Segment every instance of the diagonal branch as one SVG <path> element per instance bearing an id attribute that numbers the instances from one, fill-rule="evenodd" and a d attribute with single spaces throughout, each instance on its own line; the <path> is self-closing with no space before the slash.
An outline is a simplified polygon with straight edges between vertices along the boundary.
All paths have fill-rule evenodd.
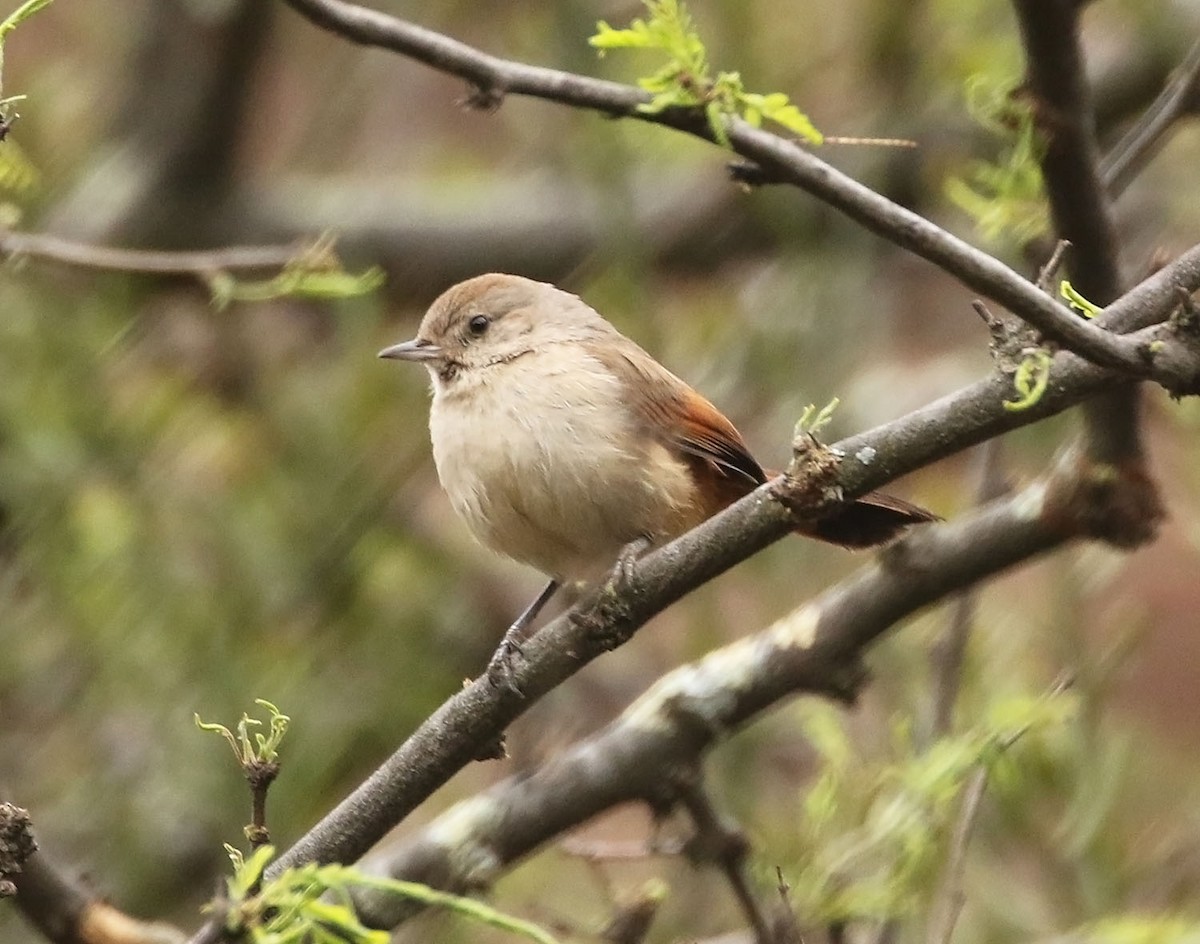
<path id="1" fill-rule="evenodd" d="M 1074 315 L 1008 266 L 839 171 L 797 143 L 733 118 L 728 128 L 728 139 L 733 150 L 760 166 L 762 180 L 791 183 L 841 211 L 876 234 L 934 263 L 970 288 L 999 303 L 1069 349 L 1098 364 L 1141 375 L 1146 365 L 1138 353 L 1104 330 Z M 354 42 L 385 48 L 466 80 L 480 90 L 481 98 L 492 103 L 505 94 L 518 94 L 667 126 L 712 141 L 707 119 L 697 110 L 670 109 L 653 113 L 639 112 L 637 107 L 649 101 L 649 94 L 631 86 L 499 58 L 436 32 L 382 13 L 339 0 L 285 0 L 289 5 L 320 26 Z"/>
<path id="2" fill-rule="evenodd" d="M 414 837 L 387 851 L 370 869 L 462 892 L 485 889 L 513 864 L 559 834 L 616 805 L 643 800 L 657 809 L 678 798 L 671 785 L 679 771 L 695 770 L 704 753 L 779 701 L 806 691 L 852 697 L 863 680 L 861 657 L 896 621 L 980 579 L 1062 545 L 1079 534 L 1075 512 L 1081 486 L 1070 463 L 1063 463 L 1049 478 L 953 522 L 917 531 L 856 573 L 766 629 L 668 673 L 610 725 L 529 774 L 503 781 L 492 789 L 449 810 Z M 408 905 L 370 894 L 356 902 L 366 921 L 390 928 L 413 912 Z M 541 633 L 532 642 L 556 647 Z"/>

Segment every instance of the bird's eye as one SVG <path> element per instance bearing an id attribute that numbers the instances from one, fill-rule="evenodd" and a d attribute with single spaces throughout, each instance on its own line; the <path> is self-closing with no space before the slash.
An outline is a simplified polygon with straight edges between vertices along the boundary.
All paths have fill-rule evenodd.
<path id="1" fill-rule="evenodd" d="M 478 314 L 471 317 L 468 322 L 468 330 L 473 336 L 478 337 L 485 333 L 490 323 L 489 317 L 482 314 Z"/>

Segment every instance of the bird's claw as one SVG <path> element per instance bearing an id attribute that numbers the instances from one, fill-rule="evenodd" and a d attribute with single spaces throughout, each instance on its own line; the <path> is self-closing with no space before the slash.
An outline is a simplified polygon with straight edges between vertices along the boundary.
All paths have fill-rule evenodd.
<path id="1" fill-rule="evenodd" d="M 514 623 L 509 629 L 489 661 L 486 671 L 487 678 L 494 688 L 506 690 L 523 697 L 523 693 L 515 678 L 515 663 L 517 659 L 524 660 L 524 653 L 518 641 L 523 628 Z"/>
<path id="2" fill-rule="evenodd" d="M 640 537 L 623 546 L 610 574 L 609 583 L 615 590 L 619 591 L 629 586 L 632 582 L 635 564 L 652 547 L 652 542 L 647 537 Z"/>

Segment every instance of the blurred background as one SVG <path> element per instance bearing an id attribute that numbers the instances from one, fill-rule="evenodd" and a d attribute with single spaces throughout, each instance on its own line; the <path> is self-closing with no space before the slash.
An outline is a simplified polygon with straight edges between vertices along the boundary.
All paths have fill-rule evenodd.
<path id="1" fill-rule="evenodd" d="M 44 850 L 123 908 L 192 925 L 248 815 L 247 790 L 224 745 L 194 728 L 192 713 L 231 724 L 261 696 L 293 718 L 268 816 L 276 843 L 287 845 L 338 800 L 485 661 L 542 578 L 475 545 L 439 491 L 427 441 L 425 372 L 375 359 L 379 347 L 411 336 L 428 302 L 456 280 L 489 270 L 549 279 L 577 293 L 725 410 L 766 465 L 783 464 L 802 408 L 841 397 L 830 439 L 884 422 L 987 373 L 987 337 L 962 286 L 802 194 L 776 187 L 747 193 L 729 182 L 722 151 L 663 130 L 513 97 L 493 112 L 467 109 L 463 84 L 382 51 L 359 48 L 318 30 L 280 3 L 257 0 L 59 0 L 8 38 L 3 93 L 28 95 L 8 140 L 3 213 L 8 225 L 100 244 L 164 249 L 291 241 L 332 230 L 348 268 L 382 265 L 389 279 L 379 294 L 340 303 L 281 301 L 216 310 L 194 282 L 73 270 L 35 259 L 8 259 L 0 284 L 0 787 L 31 813 Z M 968 654 L 962 717 L 1006 697 L 1042 692 L 1062 670 L 1075 671 L 1082 712 L 1030 745 L 985 810 L 968 869 L 961 941 L 1050 938 L 1114 912 L 1189 913 L 1200 874 L 1200 688 L 1194 680 L 1200 649 L 1200 407 L 1148 390 L 1149 442 L 1171 516 L 1156 544 L 1127 557 L 1096 547 L 1072 549 L 986 586 Z M 740 70 L 750 90 L 786 92 L 826 135 L 912 138 L 918 147 L 827 146 L 823 158 L 976 243 L 970 220 L 944 197 L 945 179 L 998 146 L 965 112 L 968 77 L 1019 78 L 1022 60 L 1008 5 L 970 0 L 692 0 L 715 67 Z M 667 669 L 761 628 L 860 565 L 862 556 L 788 539 L 693 594 L 533 708 L 509 733 L 510 761 L 469 767 L 398 831 L 402 835 L 498 778 L 531 766 L 606 723 Z M 672 886 L 653 940 L 712 935 L 742 923 L 720 879 L 669 859 L 594 868 L 550 849 L 502 882 L 496 901 L 536 920 L 593 929 L 648 874 Z M 625 0 L 373 1 L 373 5 L 507 57 L 631 82 L 654 65 L 632 54 L 597 57 L 586 41 L 599 18 L 620 26 L 644 10 Z M 801 801 L 817 767 L 803 699 L 741 732 L 710 759 L 714 795 L 747 828 L 764 881 L 796 861 Z M 1200 30 L 1195 0 L 1104 0 L 1087 8 L 1086 39 L 1103 141 L 1110 144 L 1152 98 Z M 931 711 L 929 650 L 949 619 L 942 609 L 913 619 L 870 654 L 875 685 L 840 721 L 864 770 L 885 762 Z M 1155 252 L 1178 253 L 1200 234 L 1200 130 L 1185 126 L 1116 204 L 1126 273 L 1140 279 Z M 980 463 L 967 453 L 894 485 L 897 492 L 951 518 L 971 505 Z M 1077 426 L 1069 414 L 1007 437 L 1000 457 L 1013 483 L 1036 475 Z M 590 838 L 641 839 L 649 828 L 643 810 L 624 810 L 587 827 Z M 472 928 L 433 914 L 408 933 L 412 940 L 475 940 Z M 0 941 L 27 939 L 12 906 L 0 906 Z M 1023 271 L 1030 268 L 1011 244 L 981 243 Z"/>

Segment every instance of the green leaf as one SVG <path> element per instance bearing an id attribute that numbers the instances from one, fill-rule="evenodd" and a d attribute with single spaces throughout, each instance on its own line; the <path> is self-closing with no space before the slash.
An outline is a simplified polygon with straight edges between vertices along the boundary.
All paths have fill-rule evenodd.
<path id="1" fill-rule="evenodd" d="M 372 267 L 358 274 L 345 272 L 339 268 L 309 268 L 304 260 L 286 267 L 278 275 L 266 280 L 242 282 L 225 273 L 217 273 L 209 277 L 208 284 L 215 307 L 224 308 L 233 301 L 260 302 L 285 297 L 296 297 L 326 300 L 341 300 L 368 294 L 379 288 L 386 281 L 382 268 Z"/>
<path id="2" fill-rule="evenodd" d="M 683 4 L 675 0 L 644 0 L 649 18 L 633 20 L 628 28 L 617 30 L 602 20 L 588 42 L 602 54 L 610 49 L 648 49 L 662 53 L 668 61 L 657 71 L 638 80 L 638 85 L 654 97 L 637 108 L 643 114 L 659 113 L 670 108 L 702 108 L 714 140 L 722 146 L 729 147 L 728 124 L 731 117 L 741 117 L 756 127 L 768 119 L 816 146 L 823 142 L 823 137 L 807 117 L 780 92 L 763 95 L 747 93 L 739 72 L 723 70 L 714 77 L 711 73 L 706 48 Z"/>
<path id="3" fill-rule="evenodd" d="M 1068 302 L 1071 307 L 1088 319 L 1092 319 L 1102 312 L 1103 308 L 1089 301 L 1073 287 L 1069 281 L 1064 279 L 1060 284 L 1060 295 Z"/>
<path id="4" fill-rule="evenodd" d="M 1015 83 L 999 81 L 979 73 L 966 81 L 966 109 L 976 121 L 1001 141 L 994 161 L 973 161 L 967 164 L 966 174 L 948 177 L 943 186 L 946 197 L 973 219 L 979 232 L 990 241 L 1022 245 L 1049 230 L 1049 220 L 1039 159 L 1043 146 L 1036 128 L 1032 108 L 1015 93 Z"/>
<path id="5" fill-rule="evenodd" d="M 1039 348 L 1026 356 L 1019 364 L 1013 380 L 1014 388 L 1020 396 L 1015 400 L 1003 402 L 1003 407 L 1010 412 L 1019 412 L 1034 406 L 1041 398 L 1048 386 L 1051 365 L 1053 359 L 1049 352 L 1044 349 Z"/>
<path id="6" fill-rule="evenodd" d="M 315 863 L 288 869 L 269 881 L 263 881 L 266 867 L 275 854 L 273 848 L 264 845 L 247 858 L 230 848 L 235 874 L 227 880 L 228 900 L 210 904 L 209 911 L 222 909 L 221 920 L 231 936 L 245 938 L 257 944 L 284 944 L 325 941 L 335 944 L 387 944 L 388 933 L 363 926 L 353 908 L 352 889 L 371 888 L 451 911 L 473 922 L 524 937 L 541 944 L 557 944 L 554 937 L 536 925 L 500 911 L 474 899 L 448 893 L 420 884 L 367 875 L 353 868 L 336 864 L 319 866 Z"/>
<path id="7" fill-rule="evenodd" d="M 823 407 L 819 411 L 813 403 L 806 406 L 796 426 L 794 436 L 806 434 L 814 436 L 830 423 L 836 410 L 840 403 L 840 398 L 834 397 Z"/>
<path id="8" fill-rule="evenodd" d="M 763 118 L 773 122 L 802 137 L 815 145 L 823 144 L 824 137 L 805 114 L 788 101 L 788 97 L 780 92 L 763 95 L 744 93 L 741 98 L 745 110 L 742 116 L 751 124 L 759 127 Z"/>

